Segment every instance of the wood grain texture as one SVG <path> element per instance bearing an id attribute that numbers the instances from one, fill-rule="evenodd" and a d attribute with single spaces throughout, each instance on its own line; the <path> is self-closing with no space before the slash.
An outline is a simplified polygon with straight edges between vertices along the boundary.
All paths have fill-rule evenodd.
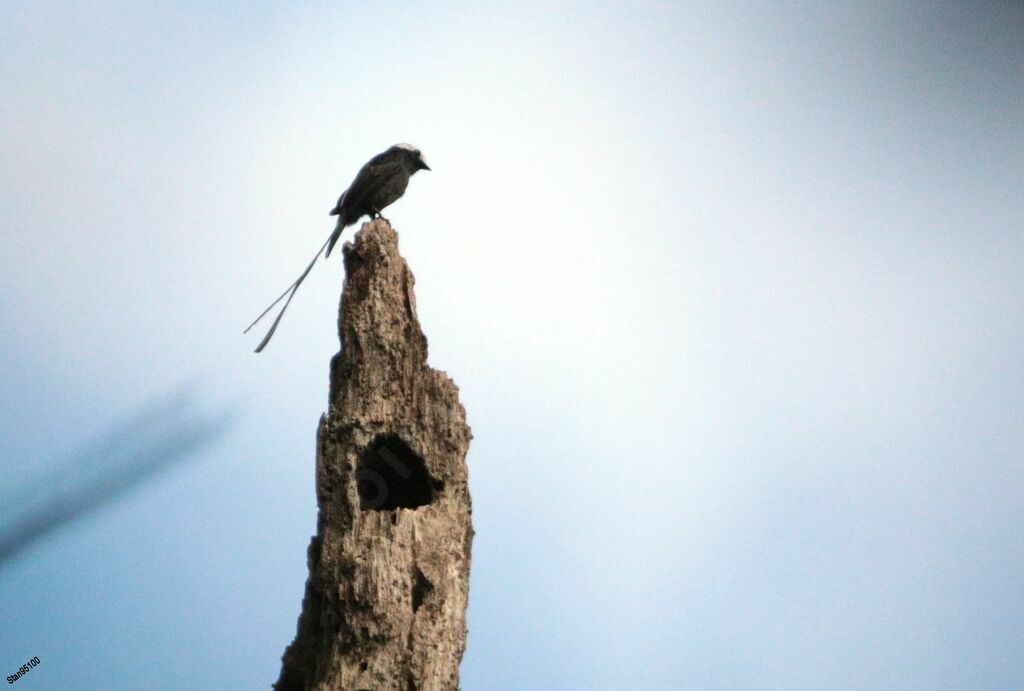
<path id="1" fill-rule="evenodd" d="M 330 408 L 319 422 L 317 464 L 318 531 L 308 550 L 309 576 L 295 640 L 284 653 L 277 691 L 363 689 L 457 689 L 466 636 L 465 620 L 473 530 L 465 459 L 471 436 L 455 384 L 443 373 L 427 366 L 427 341 L 417 320 L 413 275 L 398 251 L 398 235 L 384 219 L 368 222 L 344 249 L 346 275 L 339 320 L 341 351 L 331 360 Z"/>

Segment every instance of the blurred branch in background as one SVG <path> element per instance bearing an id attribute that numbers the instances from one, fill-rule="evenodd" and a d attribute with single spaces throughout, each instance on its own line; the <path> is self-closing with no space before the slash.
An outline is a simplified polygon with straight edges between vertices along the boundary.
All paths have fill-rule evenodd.
<path id="1" fill-rule="evenodd" d="M 7 494 L 8 499 L 0 510 L 0 568 L 47 535 L 74 522 L 87 513 L 138 487 L 143 481 L 175 465 L 195 457 L 198 452 L 220 438 L 234 422 L 235 413 L 227 409 L 211 413 L 198 409 L 194 387 L 183 386 L 171 394 L 149 403 L 135 416 L 113 427 L 108 433 L 65 461 L 61 461 L 45 475 Z"/>

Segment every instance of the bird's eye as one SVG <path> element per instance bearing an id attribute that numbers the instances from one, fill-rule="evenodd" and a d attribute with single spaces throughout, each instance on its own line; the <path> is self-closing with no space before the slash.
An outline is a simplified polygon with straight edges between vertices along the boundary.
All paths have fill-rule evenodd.
<path id="1" fill-rule="evenodd" d="M 421 154 L 419 150 L 415 150 L 414 153 L 418 158 Z"/>

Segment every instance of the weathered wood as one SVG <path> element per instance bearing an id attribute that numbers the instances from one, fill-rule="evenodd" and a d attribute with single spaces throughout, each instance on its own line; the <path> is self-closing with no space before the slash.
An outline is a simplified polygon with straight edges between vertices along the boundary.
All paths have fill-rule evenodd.
<path id="1" fill-rule="evenodd" d="M 330 409 L 319 422 L 317 465 L 318 531 L 308 550 L 309 575 L 296 638 L 284 653 L 277 691 L 375 689 L 456 689 L 466 638 L 465 616 L 473 530 L 465 458 L 471 437 L 455 384 L 445 374 L 427 366 L 427 342 L 417 320 L 412 273 L 398 251 L 398 236 L 385 220 L 369 221 L 344 249 L 346 276 L 338 327 L 343 348 L 331 361 Z"/>

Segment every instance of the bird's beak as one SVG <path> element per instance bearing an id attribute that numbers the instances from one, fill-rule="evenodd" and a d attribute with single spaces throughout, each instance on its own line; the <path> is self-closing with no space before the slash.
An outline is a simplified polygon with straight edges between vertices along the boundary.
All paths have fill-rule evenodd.
<path id="1" fill-rule="evenodd" d="M 426 170 L 430 171 L 431 169 L 427 164 L 422 158 L 420 158 L 419 163 L 419 167 Z"/>

